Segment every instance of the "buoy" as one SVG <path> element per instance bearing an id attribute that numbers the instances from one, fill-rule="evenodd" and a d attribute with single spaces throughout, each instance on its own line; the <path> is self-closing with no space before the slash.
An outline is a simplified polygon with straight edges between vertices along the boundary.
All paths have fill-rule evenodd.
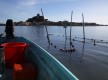
<path id="1" fill-rule="evenodd" d="M 51 44 L 52 46 L 52 43 Z"/>
<path id="2" fill-rule="evenodd" d="M 103 41 L 102 39 L 101 41 Z"/>
<path id="3" fill-rule="evenodd" d="M 75 49 L 72 50 L 75 51 Z"/>
<path id="4" fill-rule="evenodd" d="M 72 49 L 70 49 L 70 52 L 72 52 Z"/>
<path id="5" fill-rule="evenodd" d="M 74 47 L 74 45 L 71 46 Z"/>
<path id="6" fill-rule="evenodd" d="M 62 51 L 62 49 L 59 50 Z"/>
<path id="7" fill-rule="evenodd" d="M 53 46 L 56 48 L 58 46 Z"/>
<path id="8" fill-rule="evenodd" d="M 68 49 L 68 52 L 70 52 L 70 49 Z"/>
<path id="9" fill-rule="evenodd" d="M 67 49 L 65 49 L 65 52 L 67 52 Z"/>
<path id="10" fill-rule="evenodd" d="M 64 49 L 62 49 L 62 52 L 64 52 Z"/>
<path id="11" fill-rule="evenodd" d="M 94 47 L 96 44 L 95 43 L 95 39 L 94 42 Z"/>
<path id="12" fill-rule="evenodd" d="M 82 41 L 82 43 L 85 43 L 85 41 Z"/>

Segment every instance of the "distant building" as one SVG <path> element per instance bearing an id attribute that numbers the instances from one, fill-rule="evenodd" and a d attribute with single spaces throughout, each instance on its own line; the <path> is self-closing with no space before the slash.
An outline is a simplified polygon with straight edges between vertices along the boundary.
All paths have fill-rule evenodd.
<path id="1" fill-rule="evenodd" d="M 44 17 L 42 16 L 39 15 L 41 14 L 37 14 L 37 15 L 33 17 L 28 19 L 28 20 L 25 21 L 28 22 L 32 22 L 32 23 L 36 22 L 40 22 L 44 21 Z"/>
<path id="2" fill-rule="evenodd" d="M 17 22 L 14 22 L 14 25 L 19 26 L 30 26 L 31 24 L 31 22 L 26 22 L 21 21 Z"/>

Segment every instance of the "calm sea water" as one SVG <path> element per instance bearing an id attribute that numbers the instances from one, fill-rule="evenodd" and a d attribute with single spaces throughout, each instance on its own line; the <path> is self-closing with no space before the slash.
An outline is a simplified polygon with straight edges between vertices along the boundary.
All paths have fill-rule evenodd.
<path id="1" fill-rule="evenodd" d="M 23 36 L 36 43 L 52 54 L 55 57 L 62 63 L 74 74 L 81 80 L 108 80 L 108 42 L 108 27 L 106 26 L 90 27 L 92 26 L 86 27 L 85 26 L 86 39 L 87 37 L 86 42 L 88 42 L 84 44 L 80 41 L 84 40 L 82 39 L 83 35 L 83 31 L 82 27 L 72 27 L 72 38 L 76 39 L 73 42 L 75 50 L 75 52 L 61 52 L 60 49 L 70 49 L 69 40 L 70 40 L 69 33 L 70 33 L 69 30 L 71 28 L 67 27 L 67 40 L 65 40 L 64 33 L 65 33 L 65 29 L 63 27 L 59 26 L 48 26 L 48 31 L 50 35 L 49 35 L 52 45 L 48 45 L 48 41 L 46 36 L 47 36 L 45 27 L 43 26 L 15 26 L 15 33 L 14 31 L 15 36 Z M 4 33 L 4 26 L 0 26 L 0 33 Z M 96 39 L 96 44 L 95 46 L 93 45 L 94 43 L 92 39 Z M 56 48 L 54 47 L 55 45 L 56 47 Z"/>

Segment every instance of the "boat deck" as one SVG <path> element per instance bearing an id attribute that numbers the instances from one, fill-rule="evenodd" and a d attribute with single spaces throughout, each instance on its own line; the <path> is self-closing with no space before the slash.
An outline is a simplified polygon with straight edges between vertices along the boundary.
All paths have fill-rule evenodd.
<path id="1" fill-rule="evenodd" d="M 3 67 L 2 58 L 3 60 L 3 49 L 1 47 L 0 52 L 0 80 L 12 80 L 12 74 L 13 70 L 8 68 Z"/>
<path id="2" fill-rule="evenodd" d="M 0 50 L 0 62 L 1 60 L 0 67 L 0 80 L 12 80 L 16 79 L 14 80 L 22 78 L 20 79 L 22 80 L 26 80 L 24 79 L 29 80 L 36 80 L 37 70 L 36 69 L 31 63 L 27 62 L 26 62 L 22 64 L 17 64 L 22 66 L 21 67 L 17 66 L 15 69 L 15 65 L 13 68 L 7 68 L 2 61 L 3 57 L 3 50 Z M 27 75 L 28 75 L 28 76 L 27 77 Z M 28 77 L 29 76 L 31 77 Z"/>
<path id="3" fill-rule="evenodd" d="M 12 74 L 13 70 L 8 68 L 5 68 L 3 72 L 2 76 L 0 80 L 12 80 Z"/>

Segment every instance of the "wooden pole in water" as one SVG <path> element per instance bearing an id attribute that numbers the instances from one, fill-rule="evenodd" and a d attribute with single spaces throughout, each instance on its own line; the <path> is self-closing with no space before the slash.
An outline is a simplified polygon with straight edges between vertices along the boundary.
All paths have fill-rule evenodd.
<path id="1" fill-rule="evenodd" d="M 67 32 L 65 27 L 65 38 L 67 41 Z"/>
<path id="2" fill-rule="evenodd" d="M 83 38 L 85 43 L 85 30 L 84 25 L 85 27 L 84 20 L 84 16 L 82 12 L 82 16 L 83 26 Z"/>
<path id="3" fill-rule="evenodd" d="M 65 45 L 64 50 L 66 50 L 66 44 L 67 40 L 66 35 L 66 27 L 65 29 Z"/>
<path id="4" fill-rule="evenodd" d="M 66 27 L 67 29 L 66 21 L 64 21 L 63 24 L 65 26 L 63 26 L 65 29 L 65 45 L 64 49 L 66 50 L 66 46 L 67 36 Z"/>
<path id="5" fill-rule="evenodd" d="M 70 32 L 70 45 L 72 45 L 72 38 L 71 34 L 72 28 L 72 22 L 73 10 L 71 13 L 71 21 Z"/>
<path id="6" fill-rule="evenodd" d="M 46 20 L 44 18 L 44 23 L 47 35 L 48 42 L 50 45 L 50 41 L 48 31 L 46 24 L 45 25 Z M 42 16 L 44 17 L 43 11 L 41 7 Z"/>

